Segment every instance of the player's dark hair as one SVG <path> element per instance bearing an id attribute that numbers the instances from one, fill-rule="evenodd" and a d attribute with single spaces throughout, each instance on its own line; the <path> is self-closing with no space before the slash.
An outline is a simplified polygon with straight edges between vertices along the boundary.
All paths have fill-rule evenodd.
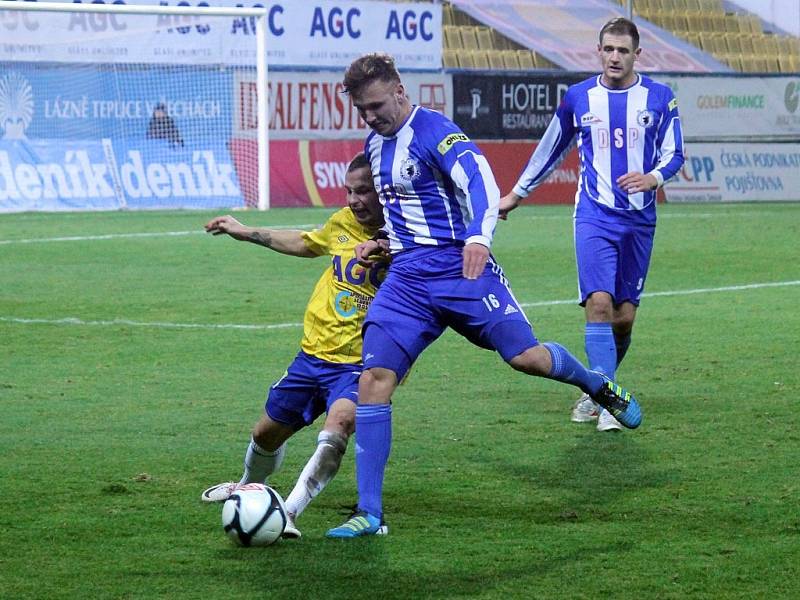
<path id="1" fill-rule="evenodd" d="M 358 152 L 351 160 L 348 166 L 347 171 L 349 173 L 356 170 L 364 168 L 371 168 L 370 164 L 367 160 L 364 152 Z"/>
<path id="2" fill-rule="evenodd" d="M 599 42 L 602 47 L 603 41 L 603 36 L 607 33 L 620 36 L 629 35 L 632 39 L 634 51 L 639 47 L 639 34 L 637 26 L 631 21 L 622 17 L 617 17 L 607 22 L 600 31 L 599 36 Z"/>
<path id="3" fill-rule="evenodd" d="M 344 77 L 343 84 L 345 92 L 352 94 L 356 94 L 364 87 L 374 81 L 393 82 L 401 83 L 400 77 L 395 65 L 395 60 L 387 53 L 369 53 L 353 61 L 346 71 Z"/>

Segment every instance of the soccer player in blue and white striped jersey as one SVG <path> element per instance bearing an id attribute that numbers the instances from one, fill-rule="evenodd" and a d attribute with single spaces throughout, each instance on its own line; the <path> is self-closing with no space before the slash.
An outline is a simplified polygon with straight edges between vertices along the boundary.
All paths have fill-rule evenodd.
<path id="1" fill-rule="evenodd" d="M 328 531 L 328 537 L 347 538 L 384 533 L 382 498 L 383 478 L 391 444 L 391 396 L 399 382 L 422 351 L 450 327 L 477 345 L 497 352 L 515 370 L 572 384 L 613 412 L 627 427 L 638 427 L 642 417 L 636 400 L 605 376 L 588 370 L 564 348 L 556 343 L 539 343 L 500 266 L 494 260 L 489 251 L 498 215 L 499 191 L 490 167 L 481 152 L 453 122 L 436 112 L 410 104 L 391 56 L 371 53 L 352 62 L 345 75 L 344 85 L 358 111 L 372 131 L 364 145 L 385 216 L 384 240 L 376 239 L 357 246 L 356 255 L 368 267 L 376 250 L 387 250 L 391 255 L 391 267 L 368 311 L 364 324 L 363 371 L 359 381 L 359 403 L 356 409 L 356 470 L 359 498 L 357 511 L 342 525 Z"/>
<path id="2" fill-rule="evenodd" d="M 504 218 L 555 169 L 577 139 L 581 167 L 574 216 L 574 230 L 580 304 L 585 307 L 585 348 L 590 368 L 601 371 L 612 379 L 630 344 L 633 325 L 648 270 L 656 223 L 656 189 L 678 172 L 684 162 L 683 137 L 676 101 L 670 88 L 634 71 L 634 65 L 640 54 L 638 29 L 634 23 L 624 18 L 615 18 L 604 25 L 599 36 L 598 52 L 602 62 L 602 73 L 570 87 L 549 126 L 511 193 L 501 199 L 500 218 Z M 573 408 L 572 421 L 589 422 L 598 419 L 597 427 L 601 432 L 622 429 L 613 415 L 597 407 L 585 393 Z"/>

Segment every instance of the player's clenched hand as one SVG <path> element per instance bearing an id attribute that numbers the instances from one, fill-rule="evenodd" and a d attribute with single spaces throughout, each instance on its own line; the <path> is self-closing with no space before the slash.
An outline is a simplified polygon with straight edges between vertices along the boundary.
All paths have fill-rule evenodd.
<path id="1" fill-rule="evenodd" d="M 368 268 L 374 267 L 375 263 L 387 260 L 389 256 L 389 243 L 387 239 L 379 239 L 377 240 L 371 239 L 357 245 L 355 249 L 355 255 L 358 262 L 361 266 Z"/>
<path id="2" fill-rule="evenodd" d="M 499 206 L 499 211 L 498 215 L 499 219 L 506 220 L 509 212 L 515 209 L 519 204 L 521 197 L 512 192 L 500 199 Z"/>
<path id="3" fill-rule="evenodd" d="M 623 191 L 629 194 L 639 193 L 657 188 L 658 184 L 656 177 L 650 174 L 644 174 L 637 172 L 630 172 L 621 176 L 617 179 L 617 183 Z"/>
<path id="4" fill-rule="evenodd" d="M 242 240 L 246 239 L 246 233 L 248 229 L 243 226 L 238 220 L 229 215 L 217 217 L 205 224 L 205 231 L 214 235 L 227 234 L 238 240 Z"/>
<path id="5" fill-rule="evenodd" d="M 463 253 L 463 267 L 462 274 L 467 279 L 477 279 L 483 271 L 489 256 L 489 249 L 481 244 L 477 243 L 470 243 L 464 246 Z"/>

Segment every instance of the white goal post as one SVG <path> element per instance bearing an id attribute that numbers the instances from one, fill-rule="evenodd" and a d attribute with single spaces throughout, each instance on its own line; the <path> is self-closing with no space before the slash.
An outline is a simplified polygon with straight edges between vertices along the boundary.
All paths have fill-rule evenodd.
<path id="1" fill-rule="evenodd" d="M 213 208 L 234 207 L 236 193 L 243 205 L 264 210 L 269 208 L 269 163 L 266 8 L 212 7 L 2 1 L 0 9 L 0 213 L 22 210 L 75 210 L 86 209 L 184 207 Z M 231 72 L 254 69 L 256 106 L 239 106 L 238 81 L 245 79 Z M 150 165 L 142 157 L 158 137 L 165 148 Z M 231 37 L 231 22 L 242 22 L 246 36 Z M 230 153 L 228 164 L 222 165 L 210 146 Z M 118 201 L 114 207 L 105 196 L 111 188 Z M 238 151 L 252 153 L 243 161 L 232 155 Z M 258 166 L 253 173 L 242 173 L 252 162 Z M 126 94 L 111 100 L 115 88 Z M 193 194 L 206 199 L 192 205 Z M 168 125 L 152 127 L 155 118 Z M 139 146 L 128 143 L 136 135 Z M 247 119 L 247 128 L 236 120 Z M 22 162 L 22 155 L 36 158 Z"/>

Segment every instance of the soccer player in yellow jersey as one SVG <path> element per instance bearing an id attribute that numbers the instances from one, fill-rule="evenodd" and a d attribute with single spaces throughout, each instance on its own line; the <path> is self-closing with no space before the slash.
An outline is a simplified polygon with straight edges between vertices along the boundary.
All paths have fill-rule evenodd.
<path id="1" fill-rule="evenodd" d="M 254 426 L 244 462 L 244 472 L 240 481 L 222 483 L 206 489 L 200 497 L 207 502 L 224 502 L 240 483 L 261 483 L 281 466 L 288 438 L 326 412 L 326 418 L 314 453 L 305 466 L 286 502 L 288 521 L 283 537 L 297 538 L 301 535 L 294 522 L 308 504 L 330 481 L 338 470 L 354 427 L 359 377 L 361 373 L 362 325 L 367 309 L 385 273 L 386 262 L 367 269 L 357 264 L 354 251 L 356 245 L 373 237 L 384 223 L 381 206 L 374 187 L 370 166 L 362 152 L 350 161 L 345 179 L 348 206 L 333 214 L 323 226 L 310 232 L 246 227 L 230 216 L 215 217 L 205 225 L 205 230 L 215 235 L 227 234 L 237 240 L 255 243 L 284 254 L 310 258 L 327 255 L 331 257 L 331 264 L 317 282 L 306 309 L 301 350 L 281 378 L 270 387 L 263 417 Z"/>

